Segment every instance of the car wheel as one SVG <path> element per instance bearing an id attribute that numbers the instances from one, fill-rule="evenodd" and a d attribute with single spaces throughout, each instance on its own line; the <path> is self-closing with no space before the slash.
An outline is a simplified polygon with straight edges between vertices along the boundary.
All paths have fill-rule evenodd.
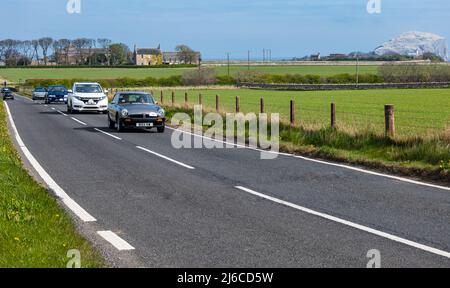
<path id="1" fill-rule="evenodd" d="M 116 126 L 118 132 L 122 132 L 124 131 L 124 127 L 123 127 L 121 119 L 117 116 L 116 117 L 116 124 L 117 128 Z"/>
<path id="2" fill-rule="evenodd" d="M 110 129 L 114 129 L 115 127 L 115 122 L 113 121 L 112 120 L 108 114 L 108 124 Z"/>
<path id="3" fill-rule="evenodd" d="M 159 133 L 164 133 L 165 129 L 165 125 L 161 126 L 163 127 L 157 127 L 158 134 Z"/>

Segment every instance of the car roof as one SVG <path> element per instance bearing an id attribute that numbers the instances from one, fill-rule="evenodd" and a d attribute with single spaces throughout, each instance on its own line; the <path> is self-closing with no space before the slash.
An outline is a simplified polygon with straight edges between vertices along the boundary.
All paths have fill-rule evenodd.
<path id="1" fill-rule="evenodd" d="M 131 91 L 127 91 L 123 92 L 119 92 L 117 93 L 122 95 L 139 94 L 146 95 L 150 95 L 152 94 L 148 92 L 136 91 L 137 92 Z"/>
<path id="2" fill-rule="evenodd" d="M 78 82 L 74 83 L 74 85 L 100 85 L 99 83 L 95 82 Z"/>

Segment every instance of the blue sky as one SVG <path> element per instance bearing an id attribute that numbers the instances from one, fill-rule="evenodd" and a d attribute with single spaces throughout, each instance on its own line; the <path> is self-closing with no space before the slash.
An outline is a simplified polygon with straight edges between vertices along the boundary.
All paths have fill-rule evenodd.
<path id="1" fill-rule="evenodd" d="M 131 47 L 135 44 L 141 47 L 152 47 L 161 44 L 163 50 L 172 50 L 178 43 L 185 43 L 202 52 L 205 59 L 224 58 L 225 52 L 230 52 L 233 58 L 245 58 L 249 49 L 254 57 L 262 57 L 262 48 L 270 48 L 274 58 L 286 58 L 319 52 L 323 54 L 358 51 L 370 51 L 391 38 L 408 31 L 418 31 L 431 32 L 450 38 L 450 0 L 382 0 L 382 14 L 368 14 L 366 10 L 367 0 L 168 0 L 81 0 L 82 14 L 68 14 L 66 10 L 67 0 L 2 0 L 1 4 L 3 29 L 0 29 L 0 38 L 31 39 L 49 35 L 54 38 L 103 37 L 126 43 Z"/>

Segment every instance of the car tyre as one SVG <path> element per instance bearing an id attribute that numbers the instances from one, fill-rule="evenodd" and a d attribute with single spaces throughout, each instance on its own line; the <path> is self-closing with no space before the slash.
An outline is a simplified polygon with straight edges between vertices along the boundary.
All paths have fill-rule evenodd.
<path id="1" fill-rule="evenodd" d="M 115 122 L 113 121 L 112 120 L 108 114 L 108 125 L 110 129 L 114 129 L 115 127 Z"/>
<path id="2" fill-rule="evenodd" d="M 116 117 L 116 126 L 117 132 L 123 132 L 124 130 L 124 126 L 123 128 L 122 122 L 118 115 Z"/>

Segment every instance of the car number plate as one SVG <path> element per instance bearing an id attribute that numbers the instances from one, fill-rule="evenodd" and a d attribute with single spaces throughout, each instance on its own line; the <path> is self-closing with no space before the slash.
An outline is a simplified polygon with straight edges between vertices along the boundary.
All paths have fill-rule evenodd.
<path id="1" fill-rule="evenodd" d="M 153 123 L 136 123 L 136 126 L 139 127 L 153 127 Z"/>

